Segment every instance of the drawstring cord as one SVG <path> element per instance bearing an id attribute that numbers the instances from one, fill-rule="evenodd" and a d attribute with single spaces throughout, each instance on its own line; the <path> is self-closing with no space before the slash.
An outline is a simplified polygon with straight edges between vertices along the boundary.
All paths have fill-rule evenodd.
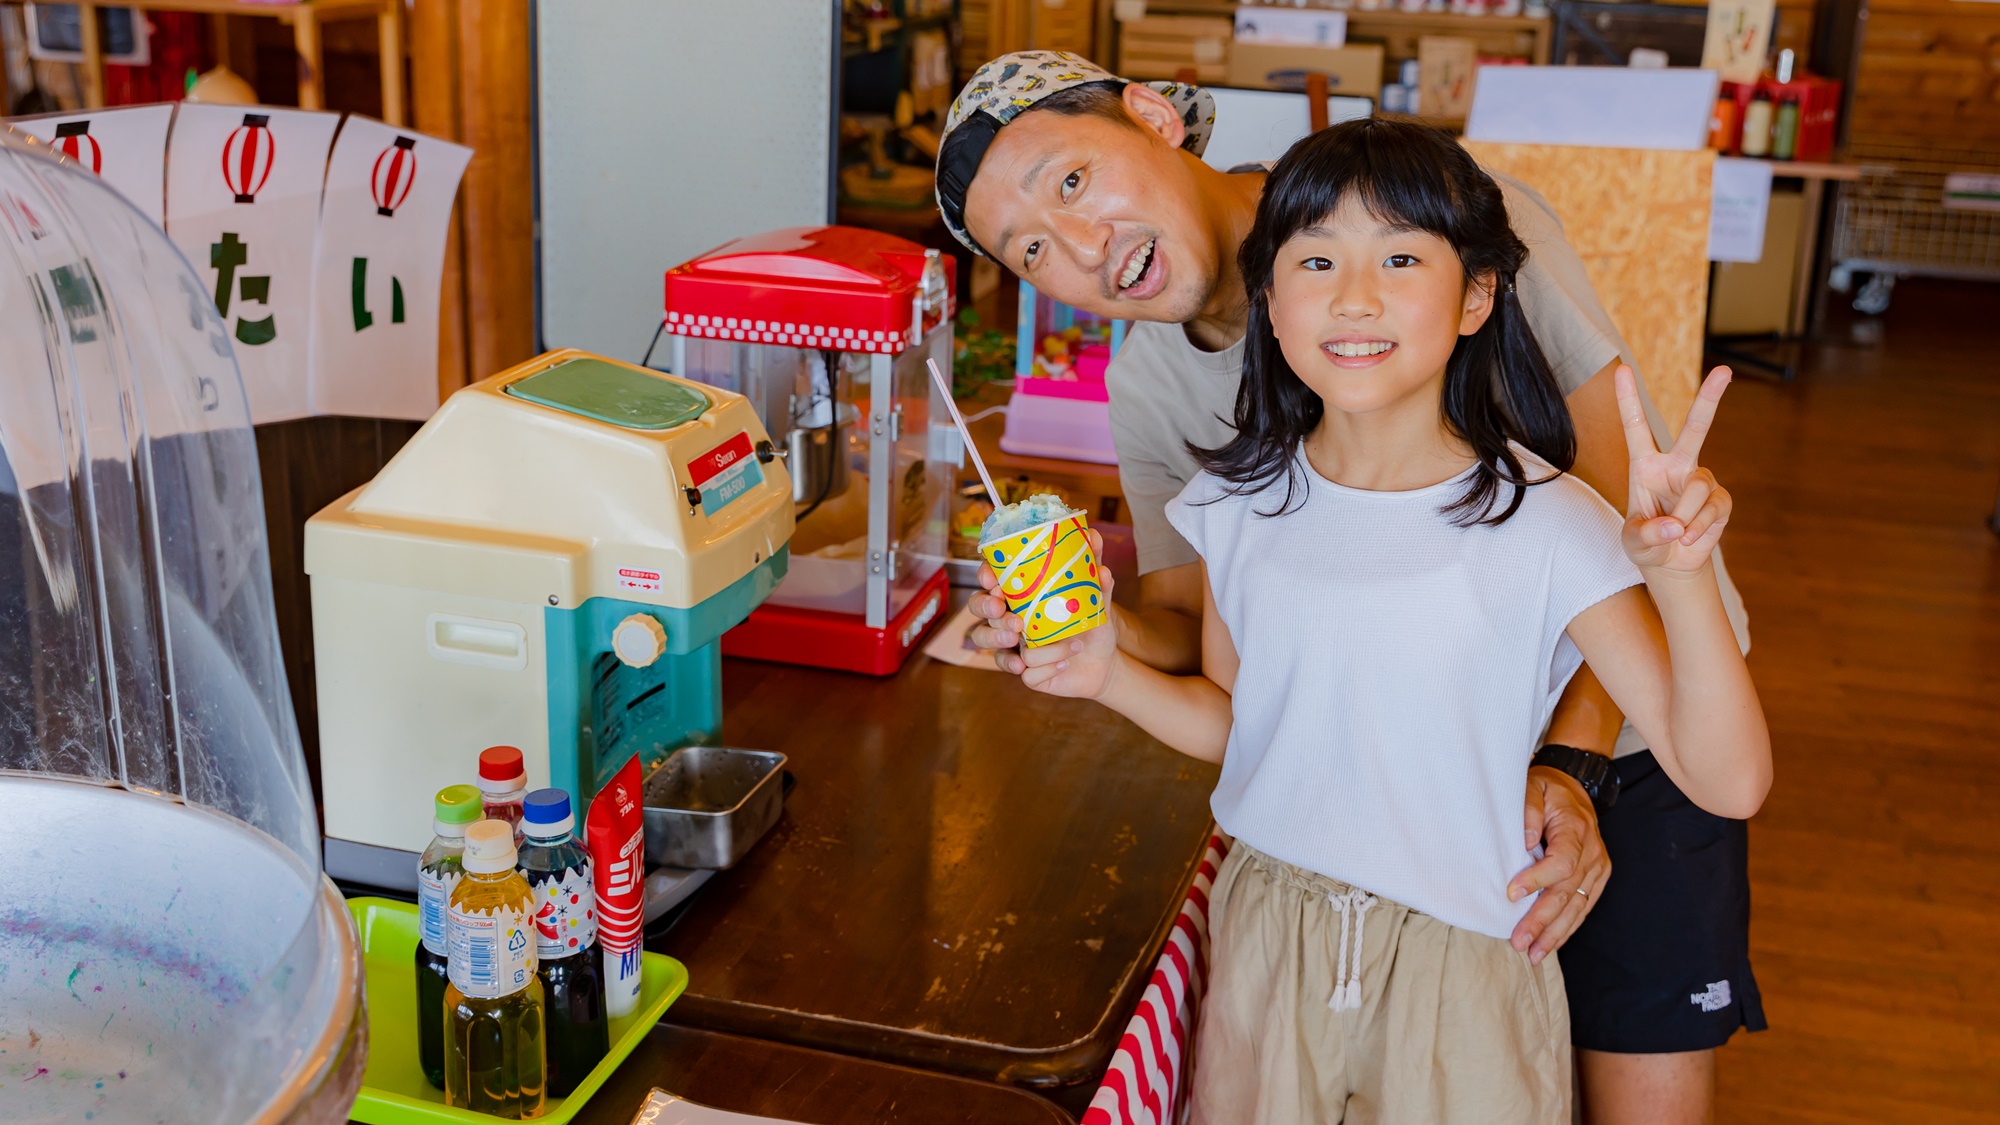
<path id="1" fill-rule="evenodd" d="M 1336 983 L 1327 1005 L 1335 1012 L 1361 1008 L 1361 967 L 1366 914 L 1378 901 L 1375 896 L 1357 887 L 1352 887 L 1343 894 L 1329 894 L 1328 899 L 1339 918 L 1340 940 L 1336 966 Z M 1352 953 L 1350 970 L 1350 927 L 1352 931 Z"/>

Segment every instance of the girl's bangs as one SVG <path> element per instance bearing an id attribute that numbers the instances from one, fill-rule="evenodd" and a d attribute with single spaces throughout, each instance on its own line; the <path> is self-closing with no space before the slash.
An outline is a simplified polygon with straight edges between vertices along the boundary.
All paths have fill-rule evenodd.
<path id="1" fill-rule="evenodd" d="M 1437 139 L 1399 131 L 1355 130 L 1330 150 L 1316 154 L 1321 175 L 1284 177 L 1280 198 L 1273 200 L 1274 244 L 1280 244 L 1334 215 L 1351 196 L 1371 218 L 1394 229 L 1421 231 L 1441 238 L 1459 248 L 1464 202 L 1446 170 Z"/>

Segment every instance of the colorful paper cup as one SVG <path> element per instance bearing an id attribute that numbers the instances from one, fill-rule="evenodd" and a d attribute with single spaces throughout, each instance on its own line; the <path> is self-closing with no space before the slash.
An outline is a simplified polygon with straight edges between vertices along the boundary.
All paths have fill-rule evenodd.
<path id="1" fill-rule="evenodd" d="M 1106 612 L 1105 597 L 1099 581 L 1097 561 L 1085 533 L 1085 518 L 1079 513 L 980 544 L 981 554 L 999 578 L 998 590 L 1010 611 L 1023 618 L 1025 646 L 1037 647 L 1075 636 L 1103 624 Z"/>

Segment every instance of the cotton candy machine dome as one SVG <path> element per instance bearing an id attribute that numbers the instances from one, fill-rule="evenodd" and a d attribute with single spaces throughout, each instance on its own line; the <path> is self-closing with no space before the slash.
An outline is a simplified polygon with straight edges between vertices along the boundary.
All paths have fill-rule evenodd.
<path id="1" fill-rule="evenodd" d="M 11 137 L 0 138 L 0 539 L 0 913 L 0 1121 L 342 1122 L 357 1090 L 366 1048 L 357 942 L 341 900 L 318 870 L 317 826 L 277 643 L 256 455 L 242 380 L 206 286 L 163 233 L 91 174 Z"/>

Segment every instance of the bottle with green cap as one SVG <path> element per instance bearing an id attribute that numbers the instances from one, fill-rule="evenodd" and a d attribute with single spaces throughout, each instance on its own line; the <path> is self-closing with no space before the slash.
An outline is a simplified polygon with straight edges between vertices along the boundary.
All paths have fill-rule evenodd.
<path id="1" fill-rule="evenodd" d="M 418 877 L 418 911 L 420 939 L 415 952 L 419 1053 L 421 1066 L 430 1084 L 441 1090 L 444 1085 L 443 1013 L 447 976 L 446 913 L 450 894 L 462 875 L 461 859 L 466 828 L 481 818 L 482 792 L 471 784 L 447 786 L 436 794 L 434 806 L 434 838 L 420 858 Z"/>
<path id="2" fill-rule="evenodd" d="M 465 873 L 450 895 L 447 912 L 448 984 L 444 997 L 446 1105 L 514 1121 L 540 1115 L 545 1095 L 546 1048 L 543 988 L 537 974 L 537 948 L 533 926 L 534 896 L 527 882 L 515 868 L 517 856 L 512 825 L 500 820 L 483 819 L 468 827 L 461 861 Z"/>

